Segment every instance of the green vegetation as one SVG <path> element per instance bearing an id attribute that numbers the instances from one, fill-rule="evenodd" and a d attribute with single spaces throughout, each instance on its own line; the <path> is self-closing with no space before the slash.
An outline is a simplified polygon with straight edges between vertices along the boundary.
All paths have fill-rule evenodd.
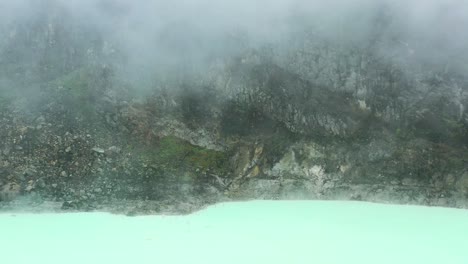
<path id="1" fill-rule="evenodd" d="M 89 69 L 85 68 L 84 69 L 80 69 L 72 72 L 56 80 L 55 79 L 55 84 L 62 89 L 69 91 L 71 95 L 78 99 L 84 100 L 89 96 L 90 92 L 90 78 L 91 73 Z"/>
<path id="2" fill-rule="evenodd" d="M 227 154 L 223 152 L 211 150 L 190 144 L 189 142 L 173 136 L 165 136 L 158 142 L 157 146 L 146 150 L 145 156 L 148 162 L 156 166 L 162 167 L 167 170 L 188 170 L 199 169 L 203 171 L 209 170 L 216 173 L 225 173 L 227 168 L 226 164 L 227 160 Z"/>
<path id="3" fill-rule="evenodd" d="M 97 82 L 97 77 L 96 69 L 89 67 L 84 67 L 77 70 L 71 72 L 65 75 L 50 82 L 50 86 L 64 92 L 68 93 L 76 99 L 83 101 L 89 100 L 96 88 Z"/>
<path id="4" fill-rule="evenodd" d="M 66 103 L 68 108 L 74 112 L 86 117 L 92 117 L 95 111 L 96 100 L 104 91 L 109 85 L 109 80 L 110 72 L 106 69 L 91 67 L 82 67 L 50 82 L 47 85 L 52 92 L 61 98 Z"/>

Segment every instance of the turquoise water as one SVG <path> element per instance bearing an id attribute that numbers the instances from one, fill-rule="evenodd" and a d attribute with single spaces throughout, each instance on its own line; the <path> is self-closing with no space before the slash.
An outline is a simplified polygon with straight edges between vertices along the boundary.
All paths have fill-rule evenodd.
<path id="1" fill-rule="evenodd" d="M 254 201 L 250 202 L 226 203 L 216 205 L 188 216 L 145 216 L 131 217 L 101 213 L 32 214 L 0 213 L 0 263 L 220 263 L 321 263 L 325 264 L 344 263 L 468 263 L 468 210 L 373 204 L 358 202 L 302 201 Z"/>

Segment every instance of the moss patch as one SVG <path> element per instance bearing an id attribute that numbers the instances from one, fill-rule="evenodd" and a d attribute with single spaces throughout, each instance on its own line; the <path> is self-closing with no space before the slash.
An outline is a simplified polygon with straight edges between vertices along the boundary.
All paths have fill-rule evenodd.
<path id="1" fill-rule="evenodd" d="M 96 106 L 96 101 L 110 85 L 111 69 L 91 67 L 82 67 L 48 83 L 47 85 L 52 92 L 61 98 L 61 101 L 65 102 L 69 108 L 73 109 L 73 111 L 81 113 L 84 116 L 89 116 L 93 114 Z"/>
<path id="2" fill-rule="evenodd" d="M 173 136 L 167 136 L 160 139 L 156 146 L 146 150 L 145 159 L 153 166 L 161 167 L 167 170 L 178 170 L 176 171 L 185 170 L 195 170 L 197 169 L 205 171 L 209 170 L 219 174 L 223 174 L 227 172 L 227 166 L 226 166 L 228 158 L 226 153 L 218 151 L 211 150 L 190 144 L 189 142 Z"/>

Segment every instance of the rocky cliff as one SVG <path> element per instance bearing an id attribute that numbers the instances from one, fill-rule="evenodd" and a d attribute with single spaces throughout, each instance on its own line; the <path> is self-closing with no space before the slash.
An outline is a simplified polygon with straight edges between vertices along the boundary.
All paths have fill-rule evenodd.
<path id="1" fill-rule="evenodd" d="M 264 45 L 245 45 L 245 35 L 230 33 L 219 40 L 229 47 L 223 52 L 216 50 L 201 58 L 188 51 L 174 63 L 150 64 L 145 61 L 136 66 L 115 37 L 111 37 L 103 30 L 67 17 L 67 10 L 55 6 L 33 15 L 14 19 L 1 28 L 0 78 L 0 204 L 4 209 L 22 205 L 49 205 L 66 210 L 105 210 L 130 213 L 185 213 L 218 201 L 252 199 L 345 199 L 458 207 L 468 208 L 468 77 L 464 71 L 468 62 L 457 60 L 432 64 L 429 57 L 416 58 L 415 51 L 401 44 L 404 35 L 380 35 L 387 22 L 378 14 L 372 37 L 346 43 L 321 36 L 309 28 L 290 32 L 284 39 Z M 180 37 L 178 30 L 184 31 L 188 25 L 172 25 L 157 37 L 166 44 L 158 47 L 168 53 L 176 45 L 203 46 L 196 34 Z M 390 46 L 392 52 L 381 52 Z"/>

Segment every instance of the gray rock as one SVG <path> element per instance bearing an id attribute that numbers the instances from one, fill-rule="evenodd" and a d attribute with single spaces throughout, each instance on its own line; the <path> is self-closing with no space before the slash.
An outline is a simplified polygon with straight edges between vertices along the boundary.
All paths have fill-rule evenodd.
<path id="1" fill-rule="evenodd" d="M 20 191 L 20 186 L 17 184 L 13 182 L 9 183 L 8 183 L 1 188 L 0 191 L 0 201 L 10 201 L 14 199 L 19 195 Z"/>
<path id="2" fill-rule="evenodd" d="M 8 146 L 3 149 L 3 154 L 5 155 L 9 155 L 10 153 L 10 149 Z"/>
<path id="3" fill-rule="evenodd" d="M 42 125 L 46 123 L 45 120 L 44 116 L 41 116 L 37 118 L 36 121 L 39 125 Z"/>
<path id="4" fill-rule="evenodd" d="M 36 187 L 40 188 L 44 188 L 46 186 L 45 181 L 41 178 L 37 180 L 35 184 Z"/>
<path id="5" fill-rule="evenodd" d="M 112 146 L 108 148 L 106 153 L 111 155 L 112 154 L 117 154 L 121 153 L 121 148 L 114 146 Z"/>
<path id="6" fill-rule="evenodd" d="M 410 186 L 418 184 L 417 183 L 414 179 L 408 178 L 404 178 L 402 181 L 402 185 L 406 186 Z"/>
<path id="7" fill-rule="evenodd" d="M 106 153 L 105 152 L 105 150 L 101 148 L 97 147 L 93 147 L 92 150 L 97 153 L 102 154 Z"/>

